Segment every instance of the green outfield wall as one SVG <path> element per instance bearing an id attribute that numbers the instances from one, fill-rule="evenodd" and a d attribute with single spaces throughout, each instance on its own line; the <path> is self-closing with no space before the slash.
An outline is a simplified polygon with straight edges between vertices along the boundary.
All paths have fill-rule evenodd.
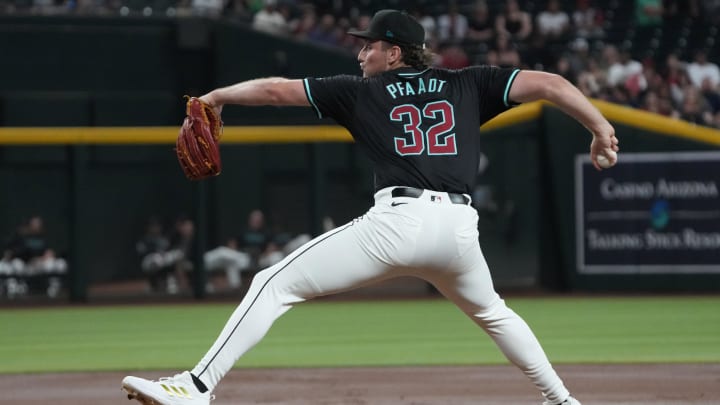
<path id="1" fill-rule="evenodd" d="M 217 20 L 194 17 L 178 18 L 155 17 L 143 18 L 36 16 L 0 16 L 0 126 L 108 126 L 175 125 L 183 116 L 176 103 L 184 94 L 199 95 L 215 87 L 231 84 L 244 79 L 277 75 L 292 77 L 320 76 L 341 73 L 358 73 L 359 68 L 354 55 L 328 48 L 266 35 L 230 20 Z M 282 124 L 316 123 L 312 115 L 301 109 L 288 109 L 280 116 L 274 108 L 259 108 L 253 111 L 230 111 L 223 116 L 227 125 Z"/>

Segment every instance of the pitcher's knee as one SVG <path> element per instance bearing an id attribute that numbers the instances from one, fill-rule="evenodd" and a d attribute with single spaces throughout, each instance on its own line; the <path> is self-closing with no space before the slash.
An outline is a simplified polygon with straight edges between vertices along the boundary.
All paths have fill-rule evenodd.
<path id="1" fill-rule="evenodd" d="M 285 268 L 280 268 L 273 266 L 257 273 L 253 279 L 250 289 L 252 290 L 261 291 L 283 297 L 282 301 L 290 301 L 295 302 L 313 298 L 318 295 L 313 287 L 300 272 L 295 269 Z"/>
<path id="2" fill-rule="evenodd" d="M 251 285 L 254 286 L 262 286 L 267 285 L 272 278 L 273 278 L 273 273 L 269 270 L 271 269 L 266 269 L 258 272 L 254 275 Z"/>
<path id="3" fill-rule="evenodd" d="M 518 316 L 505 304 L 504 300 L 498 297 L 498 298 L 492 301 L 488 306 L 478 308 L 470 315 L 478 321 L 486 325 L 489 325 L 495 322 L 506 320 L 506 319 Z"/>

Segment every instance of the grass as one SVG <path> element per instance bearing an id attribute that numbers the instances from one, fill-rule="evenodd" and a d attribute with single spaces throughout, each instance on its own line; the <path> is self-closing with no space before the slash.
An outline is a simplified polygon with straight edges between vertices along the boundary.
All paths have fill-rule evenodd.
<path id="1" fill-rule="evenodd" d="M 235 305 L 198 303 L 190 305 L 44 308 L 40 309 L 6 309 L 0 311 L 0 373 L 161 369 L 186 369 L 193 366 L 207 350 L 234 309 Z M 300 305 L 278 320 L 264 340 L 238 362 L 238 367 L 294 367 L 327 366 L 472 364 L 506 364 L 505 360 L 489 338 L 451 304 L 443 300 L 389 302 L 314 302 Z M 519 298 L 507 300 L 509 305 L 529 323 L 553 363 L 720 362 L 720 297 L 654 297 L 610 298 Z"/>

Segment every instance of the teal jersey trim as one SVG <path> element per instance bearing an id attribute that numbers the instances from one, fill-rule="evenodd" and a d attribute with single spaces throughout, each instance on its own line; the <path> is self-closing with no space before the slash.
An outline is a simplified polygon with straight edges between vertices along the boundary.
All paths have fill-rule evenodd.
<path id="1" fill-rule="evenodd" d="M 515 78 L 520 71 L 520 69 L 516 69 L 511 75 L 507 82 L 503 97 L 503 101 L 505 106 L 507 107 L 511 107 L 510 101 L 508 97 L 510 89 Z"/>
<path id="2" fill-rule="evenodd" d="M 305 92 L 308 100 L 316 112 L 318 116 L 318 118 L 323 118 L 322 114 L 317 106 L 314 101 L 310 91 L 308 80 L 306 77 L 303 81 Z"/>
<path id="3" fill-rule="evenodd" d="M 408 73 L 399 73 L 396 75 L 401 76 L 413 76 L 420 75 L 426 72 L 429 69 L 426 69 L 420 72 Z"/>

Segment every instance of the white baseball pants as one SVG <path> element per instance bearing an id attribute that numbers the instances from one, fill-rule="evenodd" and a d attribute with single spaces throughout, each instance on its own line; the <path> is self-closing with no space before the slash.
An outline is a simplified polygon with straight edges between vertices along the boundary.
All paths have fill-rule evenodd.
<path id="1" fill-rule="evenodd" d="M 310 241 L 278 263 L 258 273 L 254 278 L 248 292 L 230 318 L 212 347 L 192 371 L 211 391 L 243 354 L 262 339 L 275 320 L 296 304 L 315 297 L 349 290 L 394 277 L 412 275 L 428 281 L 488 333 L 508 359 L 523 371 L 551 403 L 563 401 L 569 394 L 549 362 L 539 343 L 526 323 L 503 302 L 494 289 L 489 270 L 478 243 L 477 212 L 469 205 L 453 203 L 446 193 L 425 190 L 419 198 L 391 196 L 392 188 L 385 188 L 375 193 L 375 204 L 365 215 Z"/>

